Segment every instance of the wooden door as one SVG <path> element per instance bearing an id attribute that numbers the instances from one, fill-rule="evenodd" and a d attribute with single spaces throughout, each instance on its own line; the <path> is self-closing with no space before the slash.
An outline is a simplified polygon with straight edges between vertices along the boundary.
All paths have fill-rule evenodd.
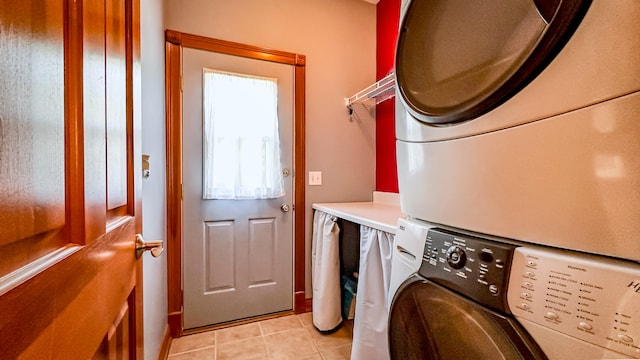
<path id="1" fill-rule="evenodd" d="M 184 327 L 188 329 L 284 311 L 293 310 L 293 210 L 293 153 L 294 67 L 290 65 L 214 52 L 187 48 L 183 50 L 183 125 L 182 158 L 183 188 L 184 314 Z M 225 98 L 232 110 L 226 115 L 223 109 L 217 109 L 216 114 L 225 121 L 225 125 L 219 124 L 207 140 L 204 128 L 209 128 L 214 120 L 207 116 L 204 107 L 223 107 L 227 104 L 215 104 L 215 96 L 204 91 L 205 84 L 213 74 L 218 74 L 229 82 L 223 92 L 233 94 L 236 86 L 245 88 L 237 91 L 241 96 Z M 261 99 L 254 99 L 247 87 L 254 86 L 256 82 L 277 85 L 277 121 L 266 115 L 272 109 L 256 110 Z M 235 192 L 240 199 L 228 199 L 232 194 L 226 191 L 212 198 L 206 198 L 206 167 L 217 161 L 225 164 L 209 172 L 209 176 L 219 170 L 225 175 L 217 174 L 224 187 L 232 179 L 236 179 Z M 284 194 L 259 196 L 260 190 L 265 190 L 267 181 L 247 181 L 237 174 L 242 173 L 245 178 L 248 172 L 240 170 L 241 165 L 262 170 L 251 174 L 253 178 L 265 178 L 274 173 L 282 182 Z M 277 151 L 271 152 L 268 144 L 279 143 Z M 214 141 L 232 145 L 212 146 Z M 241 107 L 254 107 L 253 111 L 242 111 Z M 268 123 L 275 127 L 257 126 L 257 118 L 261 125 Z M 278 139 L 273 139 L 276 127 Z M 225 154 L 220 157 L 215 156 L 221 151 Z M 261 94 L 264 98 L 275 94 Z M 238 129 L 228 123 L 243 127 Z"/>
<path id="2" fill-rule="evenodd" d="M 0 0 L 0 164 L 0 358 L 34 359 L 142 358 L 141 267 L 135 255 L 135 234 L 141 232 L 139 127 L 140 123 L 139 44 L 139 0 L 30 0 L 18 1 Z"/>

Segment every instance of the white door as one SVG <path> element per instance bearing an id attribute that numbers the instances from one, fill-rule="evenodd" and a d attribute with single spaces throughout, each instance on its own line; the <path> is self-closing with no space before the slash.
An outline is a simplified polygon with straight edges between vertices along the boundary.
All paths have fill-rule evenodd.
<path id="1" fill-rule="evenodd" d="M 184 329 L 193 328 L 293 309 L 293 210 L 290 211 L 293 197 L 293 66 L 199 50 L 184 48 L 183 54 L 183 236 Z M 204 199 L 212 196 L 210 187 L 205 194 L 203 187 L 205 174 L 204 159 L 208 156 L 226 164 L 222 170 L 218 167 L 207 174 L 229 179 L 248 167 L 232 151 L 212 149 L 215 154 L 203 155 L 206 150 L 203 127 L 210 117 L 203 112 L 204 95 L 203 86 L 205 73 L 225 73 L 243 78 L 274 79 L 277 84 L 277 107 L 280 148 L 280 164 L 274 161 L 252 163 L 248 168 L 279 166 L 278 174 L 283 184 L 284 196 L 265 199 Z M 243 98 L 236 106 L 239 114 L 257 106 L 253 100 Z M 242 134 L 249 134 L 256 131 L 256 125 L 243 125 Z M 231 116 L 225 125 L 244 121 Z M 254 141 L 244 138 L 238 142 Z"/>

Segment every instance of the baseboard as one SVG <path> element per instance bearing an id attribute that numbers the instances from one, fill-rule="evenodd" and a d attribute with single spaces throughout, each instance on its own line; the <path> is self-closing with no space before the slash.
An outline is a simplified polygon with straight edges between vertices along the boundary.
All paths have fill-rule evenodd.
<path id="1" fill-rule="evenodd" d="M 172 339 L 170 335 L 170 329 L 168 323 L 165 328 L 164 334 L 158 357 L 159 360 L 166 360 L 168 357 L 170 349 L 170 347 Z"/>
<path id="2" fill-rule="evenodd" d="M 306 296 L 305 292 L 301 291 L 300 292 L 296 292 L 294 295 L 294 299 L 295 305 L 294 310 L 295 314 L 307 313 L 312 311 L 312 299 L 310 298 L 306 298 Z"/>
<path id="3" fill-rule="evenodd" d="M 305 292 L 303 291 L 298 291 L 294 293 L 294 311 L 297 315 L 298 314 L 306 312 L 306 305 Z"/>
<path id="4" fill-rule="evenodd" d="M 182 312 L 180 311 L 181 312 L 176 312 L 168 314 L 168 322 L 170 330 L 170 337 L 173 338 L 178 338 L 182 336 L 183 329 L 182 326 Z"/>

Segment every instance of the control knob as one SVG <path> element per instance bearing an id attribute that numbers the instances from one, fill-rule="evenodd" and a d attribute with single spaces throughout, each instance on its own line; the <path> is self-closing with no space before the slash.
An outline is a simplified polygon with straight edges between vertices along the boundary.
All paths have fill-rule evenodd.
<path id="1" fill-rule="evenodd" d="M 446 253 L 447 257 L 447 262 L 451 267 L 455 269 L 459 269 L 463 267 L 466 263 L 466 254 L 462 248 L 458 246 L 454 245 L 454 246 L 449 247 Z"/>

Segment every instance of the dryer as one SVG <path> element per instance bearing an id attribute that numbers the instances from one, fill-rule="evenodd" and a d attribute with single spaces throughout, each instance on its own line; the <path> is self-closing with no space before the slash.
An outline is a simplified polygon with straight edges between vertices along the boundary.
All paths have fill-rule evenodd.
<path id="1" fill-rule="evenodd" d="M 402 211 L 412 217 L 461 229 L 534 243 L 640 261 L 640 244 L 637 239 L 640 229 L 640 120 L 640 1 L 634 0 L 410 0 L 402 2 L 400 28 L 396 58 L 396 129 L 399 186 Z"/>

